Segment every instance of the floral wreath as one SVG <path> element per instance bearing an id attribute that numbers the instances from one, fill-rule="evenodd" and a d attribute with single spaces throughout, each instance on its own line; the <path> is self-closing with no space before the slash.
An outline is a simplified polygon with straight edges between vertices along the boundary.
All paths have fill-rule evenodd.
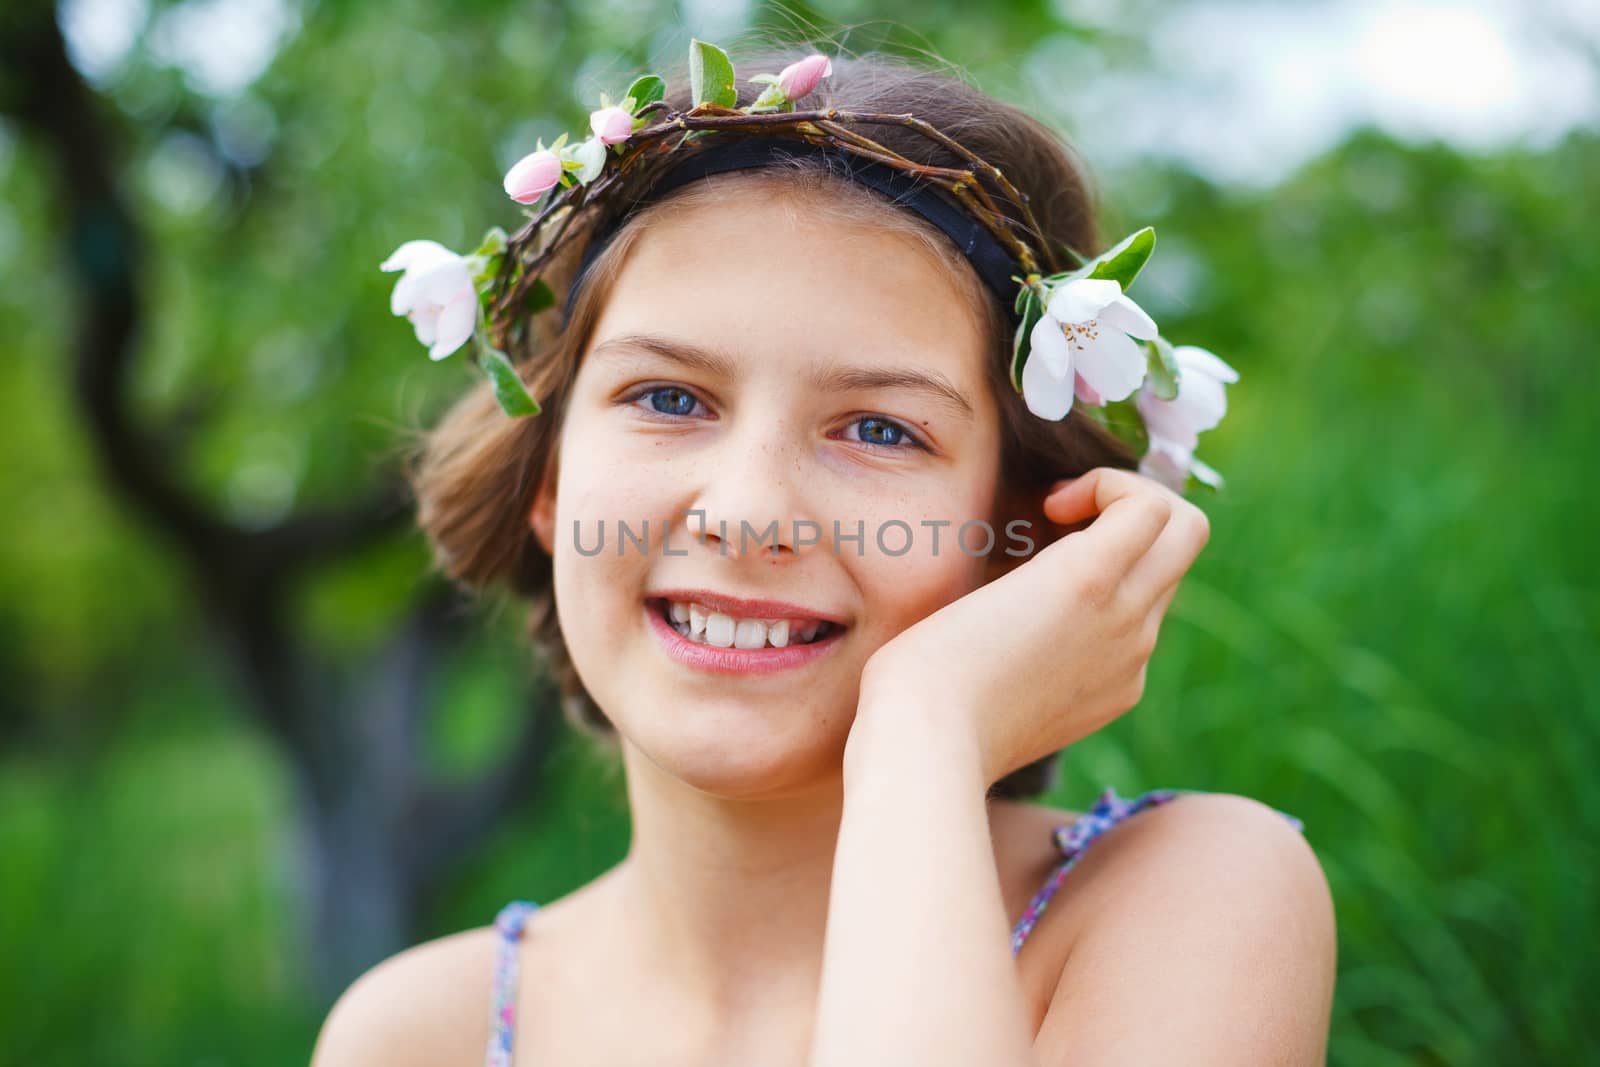
<path id="1" fill-rule="evenodd" d="M 1193 481 L 1214 491 L 1223 485 L 1221 474 L 1194 456 L 1198 433 L 1216 427 L 1227 409 L 1224 385 L 1237 381 L 1238 373 L 1215 354 L 1194 345 L 1171 345 L 1148 314 L 1124 293 L 1154 251 L 1155 230 L 1145 226 L 1093 258 L 1045 242 L 1024 196 L 994 167 L 914 115 L 795 108 L 832 70 L 830 57 L 814 53 L 775 74 L 757 74 L 747 81 L 766 86 L 754 103 L 738 109 L 734 70 L 728 54 L 709 42 L 691 40 L 690 56 L 693 108 L 679 112 L 666 103 L 664 79 L 652 74 L 638 77 L 616 105 L 603 92 L 586 140 L 569 144 L 567 133 L 518 160 L 503 177 L 506 195 L 524 206 L 546 201 L 513 236 L 492 226 L 475 252 L 462 256 L 431 240 L 407 240 L 379 266 L 382 271 L 404 271 L 391 292 L 391 311 L 409 319 L 433 361 L 445 358 L 472 340 L 472 360 L 488 376 L 503 412 L 516 418 L 541 412 L 506 353 L 507 342 L 524 336 L 527 318 L 556 304 L 543 274 L 581 206 L 629 201 L 685 143 L 733 130 L 747 136 L 794 135 L 914 174 L 950 194 L 1002 244 L 1023 271 L 1009 279 L 1018 285 L 1010 381 L 1034 415 L 1057 422 L 1076 408 L 1123 440 L 1140 458 L 1139 471 L 1182 493 Z M 866 137 L 858 128 L 878 125 L 909 127 L 964 159 L 964 168 L 919 164 Z M 1003 214 L 994 201 L 997 194 L 1017 208 L 1021 221 Z"/>

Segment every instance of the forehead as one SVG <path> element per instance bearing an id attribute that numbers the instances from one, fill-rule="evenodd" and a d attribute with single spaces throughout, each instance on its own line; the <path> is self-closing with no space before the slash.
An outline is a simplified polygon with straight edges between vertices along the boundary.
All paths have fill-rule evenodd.
<path id="1" fill-rule="evenodd" d="M 723 175 L 726 192 L 707 202 L 670 203 L 645 226 L 624 262 L 593 332 L 591 344 L 634 331 L 667 334 L 746 357 L 780 353 L 786 364 L 833 361 L 916 364 L 940 371 L 973 397 L 985 388 L 982 360 L 996 357 L 975 304 L 981 284 L 952 248 L 953 264 L 942 262 L 916 236 L 833 213 L 815 194 L 793 195 L 772 181 L 727 182 Z M 885 201 L 882 211 L 898 211 Z"/>

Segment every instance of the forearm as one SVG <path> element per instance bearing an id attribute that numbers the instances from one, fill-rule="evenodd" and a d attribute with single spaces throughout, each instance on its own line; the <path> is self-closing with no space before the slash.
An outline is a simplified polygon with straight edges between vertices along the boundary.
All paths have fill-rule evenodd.
<path id="1" fill-rule="evenodd" d="M 984 774 L 974 745 L 954 730 L 935 729 L 925 709 L 872 704 L 869 696 L 859 709 L 845 764 L 843 812 L 834 863 L 811 1067 L 881 1065 L 1030 1067 L 1034 1063 L 1025 1000 L 1015 968 L 989 831 Z"/>

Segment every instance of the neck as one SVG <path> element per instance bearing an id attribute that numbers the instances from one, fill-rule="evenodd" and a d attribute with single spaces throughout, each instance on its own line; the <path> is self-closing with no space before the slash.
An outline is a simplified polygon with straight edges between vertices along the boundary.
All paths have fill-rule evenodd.
<path id="1" fill-rule="evenodd" d="M 616 872 L 618 900 L 644 973 L 658 975 L 723 1014 L 761 1011 L 763 1003 L 793 1004 L 797 995 L 813 997 L 819 980 L 830 883 L 843 803 L 842 777 L 836 774 L 799 791 L 753 799 L 730 799 L 702 791 L 666 773 L 626 741 L 622 742 L 633 825 L 629 853 Z"/>

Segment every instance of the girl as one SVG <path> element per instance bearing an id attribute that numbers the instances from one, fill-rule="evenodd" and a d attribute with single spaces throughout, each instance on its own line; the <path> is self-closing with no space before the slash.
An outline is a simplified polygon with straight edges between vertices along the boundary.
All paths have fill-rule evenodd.
<path id="1" fill-rule="evenodd" d="M 465 396 L 426 441 L 414 473 L 421 520 L 445 573 L 476 588 L 503 582 L 530 602 L 532 635 L 548 654 L 576 724 L 613 739 L 626 774 L 633 837 L 623 862 L 555 902 L 511 901 L 493 924 L 426 942 L 379 964 L 349 988 L 322 1027 L 315 1065 L 737 1065 L 1312 1064 L 1323 1060 L 1333 983 L 1335 930 L 1325 878 L 1292 820 L 1241 796 L 1157 791 L 1124 801 L 1110 791 L 1084 815 L 1035 803 L 1058 753 L 1136 704 L 1164 610 L 1209 534 L 1203 513 L 1152 476 L 1123 441 L 1080 413 L 1049 420 L 1007 380 L 1013 337 L 1007 306 L 952 231 L 802 153 L 684 180 L 589 236 L 585 262 L 559 261 L 567 313 L 513 354 L 539 415 L 508 420 L 487 385 Z M 1038 122 L 947 75 L 875 55 L 828 64 L 809 106 L 914 115 L 959 139 L 1025 193 L 1046 236 L 1072 249 L 1097 246 L 1089 194 L 1059 140 Z M 815 58 L 795 49 L 736 56 L 738 68 L 792 72 Z M 448 320 L 413 320 L 438 357 Z M 694 107 L 683 76 L 666 82 L 674 110 Z"/>

